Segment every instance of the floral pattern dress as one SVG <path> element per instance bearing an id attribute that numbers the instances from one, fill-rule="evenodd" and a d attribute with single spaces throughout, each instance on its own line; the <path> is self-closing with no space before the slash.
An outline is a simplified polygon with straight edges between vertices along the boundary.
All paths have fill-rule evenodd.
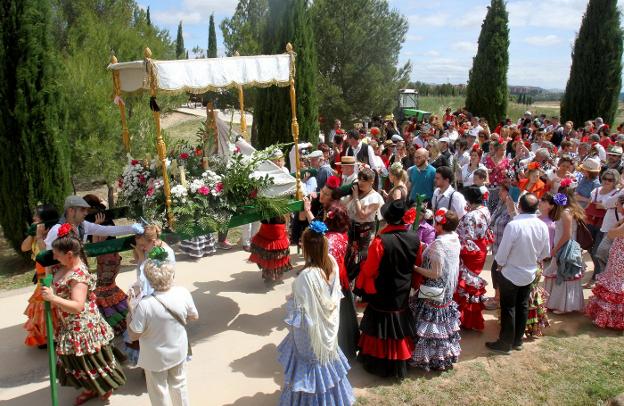
<path id="1" fill-rule="evenodd" d="M 485 165 L 489 173 L 489 193 L 488 208 L 491 212 L 495 209 L 498 203 L 498 187 L 514 177 L 514 171 L 511 162 L 508 158 L 504 158 L 497 163 L 493 160 L 491 156 L 487 156 L 485 160 Z"/>
<path id="2" fill-rule="evenodd" d="M 95 275 L 90 274 L 83 263 L 81 266 L 70 271 L 60 278 L 55 278 L 53 286 L 56 295 L 64 299 L 70 300 L 72 288 L 76 283 L 83 283 L 87 285 L 87 297 L 82 311 L 76 314 L 65 311 L 59 307 L 54 307 L 58 317 L 59 326 L 55 333 L 56 345 L 56 350 L 59 360 L 57 371 L 60 385 L 86 389 L 102 395 L 124 384 L 126 380 L 125 376 L 110 344 L 114 335 L 112 329 L 103 318 L 97 306 L 95 293 L 96 283 Z M 58 266 L 52 269 L 55 274 L 60 270 Z"/>
<path id="3" fill-rule="evenodd" d="M 606 269 L 596 277 L 597 282 L 593 290 L 594 296 L 591 297 L 587 306 L 586 314 L 590 317 L 595 325 L 604 328 L 610 328 L 620 330 L 624 330 L 624 238 L 620 237 L 615 239 L 611 247 L 608 261 Z"/>
<path id="4" fill-rule="evenodd" d="M 483 301 L 486 290 L 487 282 L 479 276 L 483 269 L 487 254 L 487 247 L 493 240 L 489 225 L 491 217 L 487 207 L 481 206 L 468 212 L 460 221 L 457 231 L 461 244 L 460 258 L 461 262 L 458 285 L 455 294 L 455 300 L 459 306 L 461 323 L 466 329 L 484 330 L 484 321 L 482 313 L 484 306 Z"/>

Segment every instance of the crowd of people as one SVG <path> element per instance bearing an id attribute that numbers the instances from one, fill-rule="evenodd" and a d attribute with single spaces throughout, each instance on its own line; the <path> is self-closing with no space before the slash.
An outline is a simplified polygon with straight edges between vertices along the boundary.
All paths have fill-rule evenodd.
<path id="1" fill-rule="evenodd" d="M 357 358 L 369 373 L 404 379 L 409 368 L 446 370 L 459 360 L 461 329 L 484 330 L 484 310 L 500 310 L 500 333 L 497 341 L 485 343 L 489 350 L 505 354 L 522 349 L 524 337 L 540 336 L 549 325 L 548 313 L 585 312 L 597 327 L 624 330 L 624 123 L 614 132 L 599 117 L 576 129 L 571 122 L 561 124 L 558 118 L 526 114 L 515 123 L 508 119 L 494 126 L 464 110 L 447 110 L 442 118 L 433 115 L 423 122 L 412 120 L 400 129 L 392 120 L 344 131 L 339 120 L 324 142 L 315 148 L 307 142 L 292 147 L 300 149 L 303 160 L 302 181 L 305 192 L 303 211 L 245 227 L 244 246 L 268 283 L 280 283 L 285 272 L 291 270 L 290 245 L 301 247 L 305 264 L 298 272 L 287 305 L 288 334 L 278 348 L 278 359 L 284 368 L 284 385 L 279 404 L 352 404 L 355 398 L 347 377 L 351 362 Z M 75 404 L 97 397 L 105 399 L 126 380 L 121 364 L 143 367 L 152 404 L 188 405 L 185 368 L 190 352 L 185 324 L 199 316 L 188 290 L 173 286 L 175 251 L 160 239 L 160 229 L 153 225 L 117 226 L 103 215 L 98 198 L 69 196 L 62 217 L 50 205 L 39 206 L 34 214 L 34 232 L 22 244 L 23 251 L 51 249 L 58 264 L 46 269 L 37 264 L 35 279 L 54 274 L 53 288 L 37 286 L 26 310 L 27 345 L 45 347 L 46 333 L 43 318 L 43 300 L 53 303 L 60 383 L 83 389 Z M 99 256 L 94 274 L 88 270 L 81 244 L 136 233 L 137 279 L 126 294 L 114 283 L 121 262 L 118 253 Z M 195 255 L 209 239 L 211 253 L 218 238 L 206 236 L 182 244 Z M 492 290 L 481 275 L 491 252 Z M 585 272 L 584 250 L 591 256 L 592 276 L 583 284 Z M 275 154 L 274 162 L 284 168 L 284 154 Z M 593 289 L 593 295 L 586 304 L 583 289 Z M 357 309 L 364 309 L 359 323 Z"/>

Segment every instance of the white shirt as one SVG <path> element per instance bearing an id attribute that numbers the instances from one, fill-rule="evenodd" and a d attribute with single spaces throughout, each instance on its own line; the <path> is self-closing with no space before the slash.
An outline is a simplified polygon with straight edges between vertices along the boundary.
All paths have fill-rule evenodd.
<path id="1" fill-rule="evenodd" d="M 357 171 L 354 171 L 354 173 L 348 176 L 345 176 L 344 174 L 341 176 L 342 180 L 342 185 L 348 185 L 354 183 L 356 180 L 357 182 L 357 175 L 358 177 Z"/>
<path id="2" fill-rule="evenodd" d="M 368 148 L 368 155 L 369 165 L 371 169 L 375 171 L 376 170 L 382 168 L 378 168 L 375 161 L 375 154 L 373 148 L 369 145 L 361 141 L 360 141 L 357 146 L 358 147 L 352 148 L 354 147 L 349 146 L 345 155 L 349 154 L 348 150 L 352 150 L 353 154 L 357 161 L 357 156 L 361 149 L 364 148 Z"/>
<path id="3" fill-rule="evenodd" d="M 88 236 L 113 236 L 134 235 L 135 232 L 132 226 L 105 226 L 93 223 L 84 220 L 81 224 L 84 231 L 83 242 L 85 242 Z M 49 231 L 45 240 L 46 248 L 48 250 L 52 249 L 52 244 L 58 237 L 58 230 L 62 224 L 55 224 Z"/>
<path id="4" fill-rule="evenodd" d="M 151 295 L 143 298 L 134 311 L 129 328 L 134 332 L 141 335 L 139 339 L 141 349 L 137 365 L 147 370 L 157 372 L 169 369 L 183 362 L 187 357 L 188 346 L 186 329 L 154 297 Z M 186 321 L 191 316 L 198 317 L 198 313 L 189 290 L 182 287 L 175 286 L 167 291 L 154 293 L 171 311 L 176 313 L 181 318 Z"/>
<path id="5" fill-rule="evenodd" d="M 375 154 L 373 159 L 375 166 L 379 172 L 382 176 L 387 176 L 388 172 L 388 171 L 381 157 L 376 155 Z"/>
<path id="6" fill-rule="evenodd" d="M 618 221 L 616 217 L 616 207 L 619 196 L 624 196 L 624 189 L 622 189 L 618 191 L 613 191 L 605 195 L 598 195 L 599 197 L 598 201 L 602 203 L 607 211 L 606 211 L 600 231 L 605 233 L 611 230 L 615 225 Z M 618 215 L 620 220 L 624 219 L 624 215 Z M 602 202 L 600 196 L 603 196 Z M 592 196 L 593 198 L 593 191 Z"/>
<path id="7" fill-rule="evenodd" d="M 544 222 L 538 218 L 537 214 L 519 214 L 511 221 L 505 227 L 502 239 L 495 256 L 496 261 L 502 268 L 503 276 L 517 286 L 525 286 L 533 282 L 537 269 L 537 263 L 550 256 L 550 244 L 548 228 Z"/>
<path id="8" fill-rule="evenodd" d="M 597 150 L 600 161 L 604 163 L 605 162 L 607 161 L 607 156 L 605 148 L 600 144 L 599 143 L 595 145 L 596 150 Z"/>
<path id="9" fill-rule="evenodd" d="M 468 187 L 473 185 L 474 183 L 474 172 L 479 169 L 483 169 L 487 171 L 487 168 L 481 163 L 479 163 L 478 168 L 472 171 L 469 168 L 469 164 L 464 165 L 461 170 L 461 176 L 462 182 L 464 187 Z"/>
<path id="10" fill-rule="evenodd" d="M 450 186 L 442 193 L 439 188 L 435 188 L 431 202 L 434 213 L 439 209 L 444 208 L 455 211 L 460 220 L 466 213 L 466 201 L 463 195 Z M 448 207 L 450 202 L 450 208 Z"/>
<path id="11" fill-rule="evenodd" d="M 459 134 L 457 130 L 455 129 L 451 130 L 447 130 L 447 135 L 450 141 L 453 143 L 459 138 Z"/>
<path id="12" fill-rule="evenodd" d="M 380 212 L 380 208 L 384 205 L 384 201 L 382 196 L 377 192 L 372 190 L 364 197 L 359 197 L 360 204 L 363 209 L 369 206 L 377 204 L 378 205 L 378 209 L 367 216 L 368 217 L 363 218 L 355 214 L 357 213 L 356 205 L 356 200 L 352 196 L 348 196 L 344 198 L 347 203 L 346 206 L 347 212 L 351 220 L 360 223 L 374 222 Z"/>

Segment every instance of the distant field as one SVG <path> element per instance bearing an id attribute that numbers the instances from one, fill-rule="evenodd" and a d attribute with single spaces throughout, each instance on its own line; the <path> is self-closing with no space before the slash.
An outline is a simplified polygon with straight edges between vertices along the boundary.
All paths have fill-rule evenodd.
<path id="1" fill-rule="evenodd" d="M 522 116 L 525 111 L 528 110 L 535 114 L 541 114 L 552 115 L 559 114 L 559 101 L 541 101 L 529 106 L 516 103 L 509 103 L 508 107 L 507 116 L 515 120 Z M 465 97 L 449 97 L 427 96 L 420 97 L 420 109 L 440 115 L 444 114 L 446 107 L 451 107 L 454 111 L 459 107 L 464 105 Z M 617 126 L 624 121 L 624 102 L 620 102 L 615 121 Z"/>

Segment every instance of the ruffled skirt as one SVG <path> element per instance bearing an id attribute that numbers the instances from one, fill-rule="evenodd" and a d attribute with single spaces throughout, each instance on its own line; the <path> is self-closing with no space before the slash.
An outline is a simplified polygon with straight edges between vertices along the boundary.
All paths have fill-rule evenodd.
<path id="1" fill-rule="evenodd" d="M 549 277 L 545 275 L 544 283 L 544 287 L 549 296 L 546 306 L 549 309 L 567 313 L 568 312 L 580 311 L 581 313 L 584 309 L 584 298 L 583 294 L 582 281 L 580 278 L 575 280 L 568 281 L 564 281 L 559 284 L 556 281 L 556 277 Z"/>
<path id="2" fill-rule="evenodd" d="M 92 354 L 88 354 L 80 356 L 70 354 L 58 356 L 57 373 L 59 383 L 63 386 L 72 386 L 78 389 L 84 389 L 98 393 L 100 396 L 105 394 L 109 391 L 117 389 L 126 382 L 126 378 L 119 361 L 117 357 L 122 357 L 118 350 L 110 345 L 103 345 L 100 350 Z"/>
<path id="3" fill-rule="evenodd" d="M 210 256 L 216 254 L 216 242 L 214 236 L 211 234 L 206 234 L 208 235 L 198 236 L 193 238 L 189 240 L 182 240 L 180 243 L 180 249 L 185 253 L 191 257 L 196 258 L 201 258 L 205 256 Z"/>
<path id="4" fill-rule="evenodd" d="M 459 305 L 460 319 L 461 324 L 464 328 L 478 330 L 484 330 L 484 324 L 483 311 L 485 307 L 483 302 L 485 297 L 487 282 L 479 276 L 483 269 L 485 263 L 487 252 L 486 243 L 477 240 L 478 245 L 482 245 L 483 249 L 476 251 L 470 251 L 462 249 L 460 256 L 462 262 L 460 268 L 459 279 L 456 291 L 454 297 L 455 302 Z"/>
<path id="5" fill-rule="evenodd" d="M 42 297 L 41 292 L 41 286 L 38 282 L 32 295 L 28 301 L 29 303 L 24 312 L 28 319 L 24 325 L 24 327 L 27 332 L 27 336 L 24 343 L 29 346 L 39 346 L 47 344 L 47 340 L 45 316 L 45 302 Z M 53 324 L 53 328 L 56 330 L 58 323 L 56 313 L 55 311 L 51 311 Z M 45 275 L 45 271 L 42 267 L 43 271 L 43 275 L 37 268 L 37 273 L 40 281 Z"/>
<path id="6" fill-rule="evenodd" d="M 261 224 L 259 231 L 251 240 L 251 254 L 249 260 L 257 265 L 262 271 L 262 277 L 266 280 L 281 280 L 283 273 L 293 269 L 290 259 L 289 241 L 285 224 Z"/>
<path id="7" fill-rule="evenodd" d="M 451 368 L 458 360 L 461 351 L 459 330 L 460 330 L 459 312 L 456 304 L 453 300 L 445 304 L 438 304 L 429 300 L 413 297 L 410 302 L 416 323 L 415 327 L 416 331 L 415 346 L 411 358 L 410 365 L 427 370 L 445 370 Z"/>
<path id="8" fill-rule="evenodd" d="M 592 292 L 594 296 L 590 298 L 587 306 L 586 313 L 592 320 L 595 325 L 602 328 L 608 328 L 620 330 L 624 330 L 624 289 L 617 291 L 610 290 L 607 286 L 600 283 L 608 278 L 610 273 L 606 272 L 597 276 L 598 281 Z M 624 281 L 621 280 L 612 285 L 617 286 L 624 287 Z"/>
<path id="9" fill-rule="evenodd" d="M 549 320 L 547 314 L 547 310 L 545 304 L 548 300 L 549 296 L 546 290 L 539 285 L 542 273 L 538 272 L 536 279 L 533 283 L 529 298 L 529 311 L 525 331 L 526 337 L 543 336 L 543 329 L 550 326 Z"/>
<path id="10" fill-rule="evenodd" d="M 414 347 L 414 316 L 408 307 L 394 311 L 387 311 L 377 310 L 369 303 L 364 313 L 360 326 L 361 333 L 359 343 L 360 350 L 358 358 L 363 364 L 365 370 L 378 376 L 404 378 L 407 373 L 407 361 L 411 358 Z"/>
<path id="11" fill-rule="evenodd" d="M 126 329 L 126 316 L 128 312 L 127 294 L 119 288 L 115 283 L 115 279 L 118 273 L 121 262 L 121 257 L 117 253 L 102 255 L 97 257 L 98 269 L 97 268 L 98 282 L 95 292 L 96 298 L 96 303 L 106 322 L 113 328 L 115 336 L 121 336 Z"/>

